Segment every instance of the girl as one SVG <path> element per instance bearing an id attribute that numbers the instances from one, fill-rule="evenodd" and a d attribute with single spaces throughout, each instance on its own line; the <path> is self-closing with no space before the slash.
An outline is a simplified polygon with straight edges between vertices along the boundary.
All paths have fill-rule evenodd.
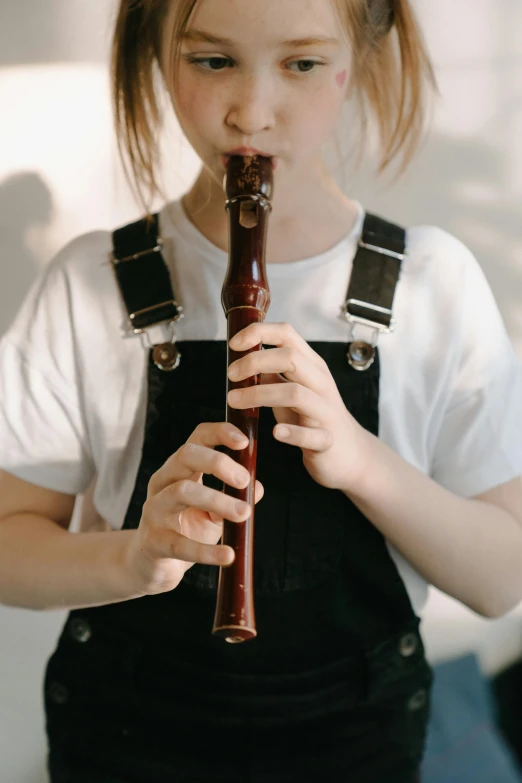
<path id="1" fill-rule="evenodd" d="M 429 64 L 408 0 L 121 0 L 114 41 L 114 88 L 118 134 L 141 194 L 156 191 L 158 91 L 165 86 L 182 129 L 203 162 L 197 181 L 181 200 L 164 206 L 157 219 L 81 237 L 61 252 L 35 285 L 1 346 L 0 487 L 0 601 L 17 607 L 72 610 L 44 676 L 51 783 L 151 783 L 205 781 L 408 783 L 418 779 L 429 708 L 431 674 L 419 632 L 419 617 L 430 582 L 488 618 L 505 613 L 522 598 L 522 374 L 486 280 L 467 248 L 441 230 L 422 226 L 405 231 L 373 217 L 337 188 L 320 155 L 346 100 L 359 107 L 364 126 L 372 117 L 383 145 L 382 165 L 410 157 L 422 124 L 424 86 L 433 81 Z M 234 382 L 260 375 L 262 383 L 228 399 L 237 408 L 260 407 L 255 577 L 258 638 L 242 645 L 228 645 L 211 634 L 218 566 L 232 563 L 234 551 L 219 543 L 224 518 L 242 523 L 250 511 L 220 491 L 222 483 L 245 488 L 249 478 L 226 451 L 246 448 L 244 436 L 225 419 L 226 324 L 219 299 L 227 262 L 227 222 L 221 183 L 231 154 L 270 156 L 276 185 L 266 253 L 272 301 L 267 322 L 249 327 L 232 342 L 240 352 L 262 344 L 268 349 L 247 354 L 229 369 Z M 78 535 L 68 531 L 75 497 L 93 489 Z"/>

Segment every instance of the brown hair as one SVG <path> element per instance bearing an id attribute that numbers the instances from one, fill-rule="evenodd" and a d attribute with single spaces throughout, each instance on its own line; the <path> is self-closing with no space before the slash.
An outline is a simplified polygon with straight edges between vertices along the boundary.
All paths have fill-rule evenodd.
<path id="1" fill-rule="evenodd" d="M 365 135 L 371 113 L 376 118 L 381 148 L 380 172 L 397 159 L 401 161 L 401 171 L 409 163 L 419 143 L 423 130 L 426 102 L 426 86 L 435 87 L 435 77 L 424 42 L 408 0 L 332 0 L 346 29 L 353 53 L 352 88 L 360 104 L 362 139 Z M 160 70 L 163 25 L 172 0 L 121 0 L 113 39 L 112 58 L 112 91 L 118 145 L 128 179 L 145 206 L 148 199 L 161 192 L 157 175 L 159 156 L 158 133 L 162 122 L 158 99 L 158 74 Z M 199 0 L 176 0 L 180 8 L 175 16 L 172 38 L 177 48 L 173 58 L 178 58 L 182 37 Z"/>

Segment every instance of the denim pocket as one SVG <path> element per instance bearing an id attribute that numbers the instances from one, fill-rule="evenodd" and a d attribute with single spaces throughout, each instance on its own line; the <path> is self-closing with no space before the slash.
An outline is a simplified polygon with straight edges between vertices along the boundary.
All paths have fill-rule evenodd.
<path id="1" fill-rule="evenodd" d="M 135 705 L 134 672 L 141 650 L 137 643 L 92 620 L 88 611 L 71 613 L 62 632 L 56 649 L 47 662 L 44 679 L 44 699 L 47 721 L 47 730 L 51 744 L 77 745 L 81 738 L 95 732 L 107 739 L 111 736 L 121 738 L 130 737 Z"/>
<path id="2" fill-rule="evenodd" d="M 361 716 L 370 714 L 375 722 L 376 730 L 387 733 L 391 746 L 413 765 L 420 764 L 423 753 L 430 713 L 433 672 L 425 657 L 424 646 L 418 628 L 419 619 L 415 618 L 410 627 L 405 628 L 399 633 L 394 635 L 367 653 L 368 681 L 368 697 L 361 710 Z"/>

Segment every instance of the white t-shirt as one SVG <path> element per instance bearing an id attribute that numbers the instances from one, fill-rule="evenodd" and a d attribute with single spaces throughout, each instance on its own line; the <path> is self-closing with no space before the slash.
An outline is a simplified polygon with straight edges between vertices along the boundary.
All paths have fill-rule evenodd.
<path id="1" fill-rule="evenodd" d="M 116 530 L 122 526 L 139 467 L 146 411 L 146 369 L 149 350 L 143 337 L 132 334 L 110 262 L 111 233 L 97 232 L 79 237 L 62 250 L 35 282 L 10 330 L 0 342 L 0 467 L 27 481 L 63 493 L 82 494 L 98 475 L 93 502 L 99 514 Z M 458 495 L 472 497 L 522 474 L 522 372 L 487 281 L 472 254 L 457 239 L 435 227 L 415 227 L 408 231 L 408 248 L 394 302 L 395 332 L 379 336 L 381 361 L 380 408 L 380 438 L 413 465 Z M 296 262 L 266 265 L 272 300 L 267 320 L 289 322 L 308 341 L 349 341 L 349 326 L 341 313 L 364 216 L 362 206 L 355 227 L 341 242 L 323 254 Z M 209 242 L 187 218 L 180 201 L 167 205 L 160 214 L 160 229 L 177 299 L 185 310 L 185 318 L 175 326 L 178 340 L 226 340 L 226 323 L 220 299 L 228 255 Z M 425 602 L 427 586 L 418 573 L 390 546 L 417 613 Z"/>

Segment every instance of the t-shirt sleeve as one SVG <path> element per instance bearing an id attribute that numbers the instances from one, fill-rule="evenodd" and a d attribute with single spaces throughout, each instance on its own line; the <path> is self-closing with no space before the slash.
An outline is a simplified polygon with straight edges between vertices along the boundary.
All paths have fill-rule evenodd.
<path id="1" fill-rule="evenodd" d="M 94 469 L 81 401 L 82 395 L 74 349 L 74 332 L 71 315 L 71 300 L 67 277 L 58 257 L 39 277 L 27 295 L 12 326 L 0 342 L 0 468 L 24 480 L 52 490 L 69 494 L 80 494 L 87 488 L 94 474 Z"/>
<path id="2" fill-rule="evenodd" d="M 453 335 L 454 370 L 451 374 L 451 390 L 446 400 L 437 436 L 431 465 L 431 475 L 435 480 L 460 496 L 473 497 L 522 475 L 522 365 L 515 352 L 493 294 L 485 276 L 474 256 L 458 242 L 463 263 L 462 287 L 454 291 L 454 299 L 461 308 L 457 333 Z"/>

